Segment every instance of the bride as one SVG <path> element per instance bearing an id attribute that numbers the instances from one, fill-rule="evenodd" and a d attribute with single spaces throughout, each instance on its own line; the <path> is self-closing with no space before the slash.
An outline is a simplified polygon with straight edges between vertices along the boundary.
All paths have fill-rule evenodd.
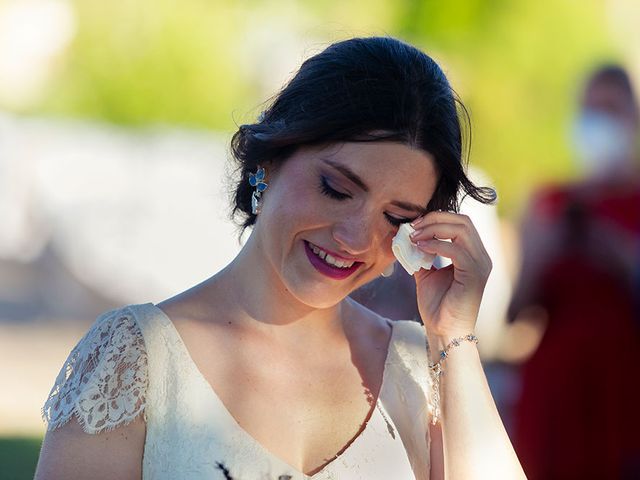
<path id="1" fill-rule="evenodd" d="M 470 219 L 456 212 L 460 192 L 487 204 L 495 200 L 495 191 L 474 186 L 464 173 L 460 122 L 455 97 L 440 67 L 423 52 L 394 38 L 370 37 L 337 42 L 305 62 L 254 124 L 240 126 L 232 141 L 232 153 L 240 168 L 232 212 L 251 233 L 238 256 L 224 269 L 190 289 L 157 304 L 128 305 L 102 314 L 68 357 L 42 410 L 48 426 L 36 474 L 37 479 L 338 479 L 511 479 L 525 478 L 499 416 L 485 378 L 475 344 L 474 326 L 491 262 Z M 415 275 L 421 322 L 387 320 L 349 299 L 349 293 L 395 267 L 391 241 L 405 222 L 413 225 L 412 241 L 421 252 L 451 258 L 452 266 L 419 270 Z"/>

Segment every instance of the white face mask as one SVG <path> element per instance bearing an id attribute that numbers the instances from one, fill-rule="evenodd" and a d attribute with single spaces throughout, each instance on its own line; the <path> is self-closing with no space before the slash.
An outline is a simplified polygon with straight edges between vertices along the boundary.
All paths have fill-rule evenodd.
<path id="1" fill-rule="evenodd" d="M 595 110 L 584 110 L 575 122 L 573 130 L 573 145 L 577 156 L 577 160 L 585 172 L 591 174 L 596 174 L 619 170 L 629 165 L 634 151 L 634 138 L 628 128 L 616 118 L 608 114 Z"/>

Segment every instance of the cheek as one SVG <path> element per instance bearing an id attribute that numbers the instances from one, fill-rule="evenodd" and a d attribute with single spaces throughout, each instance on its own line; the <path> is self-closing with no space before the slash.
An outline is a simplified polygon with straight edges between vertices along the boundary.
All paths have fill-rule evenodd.
<path id="1" fill-rule="evenodd" d="M 268 220 L 278 225 L 283 233 L 300 227 L 304 224 L 312 225 L 316 223 L 322 224 L 324 220 L 324 214 L 328 214 L 327 209 L 322 206 L 322 199 L 318 198 L 321 194 L 307 181 L 302 181 L 306 177 L 299 175 L 289 175 L 287 180 L 274 184 L 274 188 L 270 191 L 270 196 L 265 198 L 265 208 L 268 212 Z M 296 182 L 296 178 L 302 179 Z"/>

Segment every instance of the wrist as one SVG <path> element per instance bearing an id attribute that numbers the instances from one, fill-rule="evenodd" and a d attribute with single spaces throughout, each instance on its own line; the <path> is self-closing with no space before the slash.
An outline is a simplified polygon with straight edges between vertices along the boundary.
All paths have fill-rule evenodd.
<path id="1" fill-rule="evenodd" d="M 430 345 L 437 345 L 443 348 L 454 339 L 457 338 L 463 337 L 469 334 L 475 334 L 474 330 L 471 328 L 466 330 L 455 330 L 444 332 L 437 332 L 437 333 L 426 330 L 426 336 L 428 340 Z"/>
<path id="2" fill-rule="evenodd" d="M 431 333 L 427 331 L 427 338 L 434 341 L 446 344 L 450 342 L 455 338 L 463 337 L 469 334 L 475 334 L 474 330 L 470 328 L 471 329 L 464 330 L 454 331 L 442 333 Z"/>
<path id="3" fill-rule="evenodd" d="M 432 363 L 437 363 L 444 364 L 445 360 L 458 349 L 476 348 L 478 340 L 472 330 L 458 333 L 451 332 L 451 333 L 436 335 L 427 335 L 427 339 L 429 346 L 429 355 Z"/>

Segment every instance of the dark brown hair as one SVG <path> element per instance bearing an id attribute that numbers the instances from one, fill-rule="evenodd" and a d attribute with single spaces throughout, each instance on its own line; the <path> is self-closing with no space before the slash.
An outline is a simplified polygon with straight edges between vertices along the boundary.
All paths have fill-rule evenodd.
<path id="1" fill-rule="evenodd" d="M 433 59 L 415 47 L 390 37 L 351 38 L 335 43 L 318 54 L 306 60 L 295 75 L 275 97 L 256 123 L 241 125 L 232 138 L 231 151 L 238 164 L 239 173 L 234 195 L 232 216 L 239 218 L 243 229 L 255 223 L 255 216 L 251 212 L 251 196 L 253 189 L 248 182 L 249 174 L 255 172 L 259 164 L 275 166 L 289 157 L 301 146 L 350 141 L 395 141 L 423 150 L 434 157 L 439 176 L 437 187 L 427 207 L 428 211 L 437 210 L 459 211 L 459 190 L 483 203 L 495 203 L 496 193 L 492 188 L 475 186 L 464 173 L 461 116 L 468 127 L 470 123 L 468 113 L 450 86 L 443 72 Z"/>

